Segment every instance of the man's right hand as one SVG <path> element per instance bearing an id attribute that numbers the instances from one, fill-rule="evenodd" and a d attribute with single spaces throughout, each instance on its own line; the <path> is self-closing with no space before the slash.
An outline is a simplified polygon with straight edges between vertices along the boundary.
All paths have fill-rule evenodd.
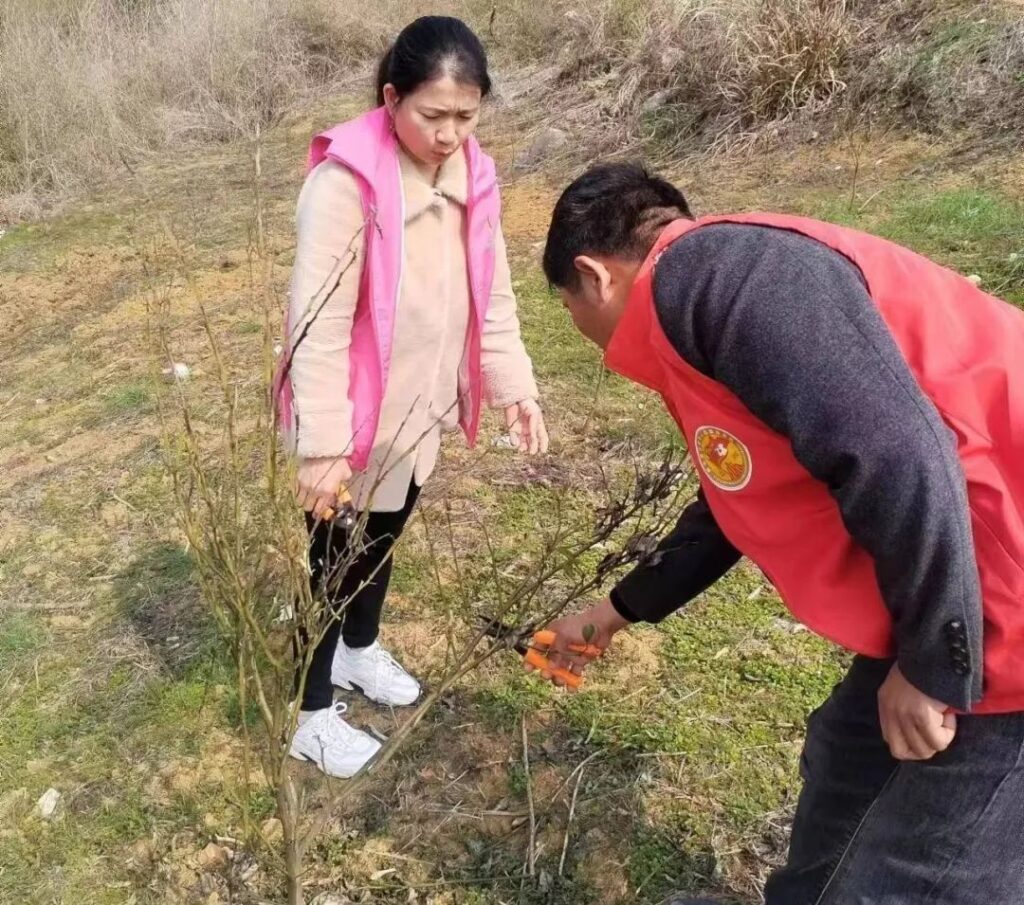
<path id="1" fill-rule="evenodd" d="M 552 667 L 566 669 L 581 675 L 591 660 L 568 650 L 569 645 L 593 645 L 604 651 L 610 644 L 614 635 L 630 624 L 615 609 L 610 600 L 606 599 L 579 614 L 564 616 L 545 627 L 556 634 L 556 641 L 546 654 Z M 541 674 L 558 685 L 565 684 L 546 670 Z"/>
<path id="2" fill-rule="evenodd" d="M 353 474 L 345 456 L 302 459 L 298 466 L 296 494 L 300 505 L 307 511 L 311 512 L 318 518 L 323 518 L 326 510 L 335 507 L 339 489 L 350 482 Z"/>

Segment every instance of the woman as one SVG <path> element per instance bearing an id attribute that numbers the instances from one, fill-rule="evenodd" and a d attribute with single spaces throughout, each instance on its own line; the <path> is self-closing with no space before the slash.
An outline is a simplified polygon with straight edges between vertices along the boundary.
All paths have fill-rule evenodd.
<path id="1" fill-rule="evenodd" d="M 505 411 L 506 422 L 521 451 L 546 451 L 547 437 L 530 361 L 522 344 L 499 215 L 500 207 L 494 165 L 472 137 L 490 84 L 484 47 L 470 29 L 457 18 L 420 18 L 403 30 L 378 67 L 377 109 L 315 137 L 310 148 L 310 169 L 297 205 L 298 237 L 289 308 L 290 358 L 281 406 L 299 458 L 298 496 L 307 513 L 313 591 L 325 595 L 336 614 L 315 650 L 302 692 L 298 727 L 289 753 L 316 762 L 328 775 L 353 775 L 376 753 L 379 743 L 342 720 L 345 704 L 333 704 L 333 686 L 359 690 L 376 702 L 394 706 L 414 703 L 420 686 L 376 641 L 391 570 L 391 552 L 436 461 L 442 432 L 461 426 L 469 443 L 475 442 L 482 400 Z M 349 551 L 346 528 L 330 517 L 346 487 L 366 520 L 359 551 Z"/>

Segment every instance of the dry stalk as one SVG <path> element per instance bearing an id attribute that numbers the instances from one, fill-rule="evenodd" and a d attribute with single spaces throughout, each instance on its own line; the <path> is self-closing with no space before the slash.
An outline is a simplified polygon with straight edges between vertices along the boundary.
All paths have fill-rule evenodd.
<path id="1" fill-rule="evenodd" d="M 537 826 L 532 786 L 529 757 L 529 743 L 526 717 L 524 713 L 521 719 L 522 752 L 529 820 L 529 834 L 526 863 L 525 868 L 527 876 L 533 878 L 536 874 L 536 832 Z"/>
<path id="2" fill-rule="evenodd" d="M 569 842 L 576 806 L 578 794 L 586 766 L 599 752 L 589 755 L 574 771 L 577 778 L 573 791 L 567 817 L 566 827 L 563 842 L 562 850 L 558 868 L 558 877 L 563 876 L 569 846 Z"/>

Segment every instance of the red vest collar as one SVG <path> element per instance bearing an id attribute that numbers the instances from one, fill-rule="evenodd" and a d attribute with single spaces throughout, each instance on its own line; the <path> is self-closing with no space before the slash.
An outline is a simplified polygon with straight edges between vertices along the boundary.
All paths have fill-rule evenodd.
<path id="1" fill-rule="evenodd" d="M 654 272 L 658 259 L 667 247 L 693 229 L 703 224 L 703 221 L 680 219 L 669 224 L 660 234 L 636 276 L 623 314 L 605 350 L 604 361 L 606 367 L 624 377 L 662 393 L 665 377 L 661 359 L 657 354 L 637 354 L 636 349 L 650 345 L 652 335 L 661 334 L 659 323 L 657 332 L 652 330 L 657 319 L 652 301 Z"/>

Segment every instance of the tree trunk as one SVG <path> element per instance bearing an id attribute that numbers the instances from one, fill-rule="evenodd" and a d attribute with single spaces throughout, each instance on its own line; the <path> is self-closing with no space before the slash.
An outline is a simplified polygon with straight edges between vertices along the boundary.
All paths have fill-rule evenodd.
<path id="1" fill-rule="evenodd" d="M 304 905 L 305 901 L 303 890 L 303 860 L 301 844 L 299 839 L 300 821 L 298 794 L 294 780 L 285 768 L 277 793 L 278 816 L 282 823 L 286 883 L 289 905 Z"/>

